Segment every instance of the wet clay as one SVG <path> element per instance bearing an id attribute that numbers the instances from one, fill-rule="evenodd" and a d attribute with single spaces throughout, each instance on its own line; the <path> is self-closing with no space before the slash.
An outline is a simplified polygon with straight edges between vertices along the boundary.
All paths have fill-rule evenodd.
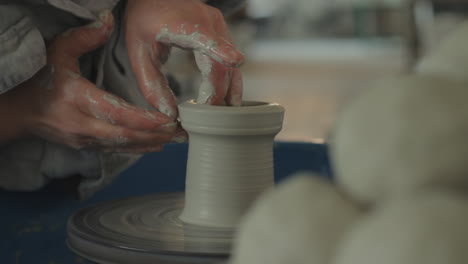
<path id="1" fill-rule="evenodd" d="M 198 225 L 223 228 L 234 228 L 241 217 L 260 193 L 274 184 L 273 173 L 273 141 L 276 134 L 281 130 L 284 112 L 284 108 L 276 104 L 252 102 L 245 102 L 241 107 L 216 106 L 186 102 L 179 106 L 182 127 L 189 133 L 189 148 L 186 181 L 185 206 L 180 218 L 183 222 Z"/>
<path id="2" fill-rule="evenodd" d="M 282 127 L 284 109 L 277 104 L 245 102 L 240 107 L 216 106 L 186 102 L 179 106 L 182 125 L 189 134 L 189 149 L 185 200 L 182 193 L 162 193 L 101 203 L 78 211 L 68 221 L 68 244 L 74 252 L 98 263 L 219 263 L 225 260 L 230 253 L 235 229 L 239 220 L 261 192 L 273 185 L 273 139 Z"/>
<path id="3" fill-rule="evenodd" d="M 215 91 L 214 86 L 210 80 L 209 79 L 210 74 L 211 74 L 213 63 L 211 59 L 206 55 L 203 54 L 199 52 L 195 52 L 195 57 L 197 65 L 200 70 L 202 78 L 202 82 L 201 82 L 199 90 L 197 99 L 197 103 L 203 104 L 208 102 L 211 97 L 213 96 L 214 92 Z"/>
<path id="4" fill-rule="evenodd" d="M 182 30 L 182 33 L 177 33 L 171 32 L 167 26 L 160 29 L 160 33 L 154 39 L 159 42 L 162 41 L 175 44 L 183 48 L 191 47 L 195 50 L 198 50 L 206 53 L 216 47 L 219 44 L 216 41 L 209 39 L 198 31 L 194 31 L 189 34 L 186 31 Z M 214 54 L 211 54 L 212 57 L 219 62 L 222 62 L 222 59 L 218 57 Z"/>

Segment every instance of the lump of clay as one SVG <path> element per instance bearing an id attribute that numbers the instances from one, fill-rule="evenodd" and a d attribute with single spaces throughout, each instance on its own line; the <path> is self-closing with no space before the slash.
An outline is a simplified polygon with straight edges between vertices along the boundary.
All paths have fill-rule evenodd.
<path id="1" fill-rule="evenodd" d="M 334 139 L 331 150 L 338 183 L 355 198 L 368 203 L 372 203 L 402 194 L 409 193 L 419 189 L 450 187 L 462 187 L 468 185 L 468 100 L 468 89 L 464 83 L 429 77 L 412 76 L 383 81 L 359 97 L 346 108 L 334 131 Z"/>
<path id="2" fill-rule="evenodd" d="M 442 264 L 468 264 L 468 230 L 466 226 L 468 219 L 468 200 L 464 197 L 449 193 L 425 193 L 413 197 L 399 198 L 378 208 L 369 217 L 364 217 L 347 233 L 336 251 L 336 259 L 330 263 L 337 264 Z"/>
<path id="3" fill-rule="evenodd" d="M 359 216 L 359 211 L 355 205 L 347 199 L 332 185 L 320 178 L 308 176 L 299 176 L 293 178 L 275 189 L 269 190 L 259 198 L 243 220 L 239 228 L 230 264 L 257 264 L 262 263 L 275 264 L 328 263 L 337 242 L 348 227 Z"/>
<path id="4" fill-rule="evenodd" d="M 417 73 L 443 77 L 454 80 L 468 81 L 468 76 L 467 72 L 468 64 L 468 21 L 463 23 L 447 36 L 448 37 L 442 41 L 439 47 L 431 54 L 422 59 L 416 69 Z"/>

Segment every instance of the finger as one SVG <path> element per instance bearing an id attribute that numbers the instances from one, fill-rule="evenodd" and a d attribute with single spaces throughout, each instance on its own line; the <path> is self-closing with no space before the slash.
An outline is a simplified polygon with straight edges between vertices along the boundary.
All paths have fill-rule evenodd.
<path id="1" fill-rule="evenodd" d="M 97 119 L 89 117 L 84 117 L 81 123 L 81 125 L 77 132 L 84 141 L 79 144 L 88 148 L 109 148 L 140 147 L 140 148 L 147 147 L 155 147 L 159 145 L 169 143 L 173 136 L 173 134 L 165 133 L 156 133 L 140 131 L 135 130 L 119 126 L 115 126 Z"/>
<path id="2" fill-rule="evenodd" d="M 243 82 L 242 75 L 240 69 L 233 69 L 232 72 L 230 83 L 226 96 L 226 103 L 231 106 L 240 106 L 242 103 L 243 86 Z"/>
<path id="3" fill-rule="evenodd" d="M 156 37 L 156 41 L 163 43 L 170 46 L 176 46 L 180 48 L 198 51 L 210 57 L 214 60 L 229 67 L 238 67 L 244 62 L 244 56 L 232 43 L 211 29 L 202 26 L 194 27 L 196 26 L 188 27 L 172 27 L 166 26 L 161 28 Z"/>
<path id="4" fill-rule="evenodd" d="M 99 151 L 110 153 L 126 153 L 139 154 L 155 152 L 159 152 L 163 150 L 163 145 L 157 145 L 159 146 L 149 147 L 138 147 L 118 148 L 104 148 Z"/>
<path id="5" fill-rule="evenodd" d="M 224 104 L 224 100 L 226 96 L 227 89 L 230 83 L 230 75 L 231 69 L 222 64 L 215 61 L 206 55 L 199 52 L 195 52 L 195 57 L 197 65 L 201 72 L 202 80 L 199 90 L 198 98 L 197 99 L 197 103 L 206 103 L 214 105 L 220 105 Z"/>
<path id="6" fill-rule="evenodd" d="M 158 64 L 158 60 L 166 56 L 166 49 L 161 45 L 154 45 L 152 49 L 148 44 L 135 41 L 127 41 L 128 45 L 128 51 L 131 64 L 141 91 L 147 101 L 162 113 L 168 116 L 174 120 L 177 116 L 177 106 L 175 97 L 167 82 L 165 75 L 159 70 L 160 64 Z M 155 61 L 151 60 L 156 57 Z"/>
<path id="7" fill-rule="evenodd" d="M 136 130 L 147 131 L 151 131 L 165 133 L 174 133 L 177 124 L 167 117 L 167 116 L 156 111 L 151 111 L 129 104 L 122 99 L 105 91 L 98 89 L 94 85 L 83 79 L 81 79 L 81 88 L 83 92 L 78 94 L 75 101 L 80 111 L 92 117 L 102 120 L 111 124 Z"/>
<path id="8" fill-rule="evenodd" d="M 229 31 L 229 28 L 226 22 L 225 21 L 223 14 L 217 10 L 219 12 L 215 12 L 215 16 L 217 21 L 222 21 L 219 23 L 214 23 L 213 25 L 215 30 L 221 38 L 222 38 L 230 43 L 234 43 L 233 40 L 233 39 Z M 233 44 L 232 44 L 233 46 L 235 45 Z M 243 62 L 242 60 L 241 64 Z"/>
<path id="9" fill-rule="evenodd" d="M 71 29 L 60 35 L 52 42 L 51 47 L 59 57 L 65 54 L 73 58 L 78 58 L 82 55 L 94 50 L 103 44 L 109 37 L 113 29 L 114 21 L 111 11 L 104 11 L 99 15 L 99 19 L 85 26 Z"/>
<path id="10" fill-rule="evenodd" d="M 183 143 L 188 141 L 188 135 L 186 131 L 180 126 L 180 123 L 177 127 L 176 131 L 174 135 L 171 139 L 171 142 L 178 143 Z"/>

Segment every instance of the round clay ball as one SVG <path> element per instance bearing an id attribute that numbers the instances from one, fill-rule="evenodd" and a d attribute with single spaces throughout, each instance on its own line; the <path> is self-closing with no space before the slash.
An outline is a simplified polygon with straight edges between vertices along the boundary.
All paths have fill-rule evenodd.
<path id="1" fill-rule="evenodd" d="M 408 76 L 382 81 L 362 94 L 344 110 L 336 125 L 331 146 L 331 154 L 338 183 L 357 200 L 370 204 L 421 189 L 436 188 L 465 188 L 468 183 L 468 88 L 462 83 L 437 78 L 417 76 Z"/>
<path id="2" fill-rule="evenodd" d="M 249 211 L 241 223 L 237 235 L 230 264 L 253 264 L 266 263 L 271 264 L 328 263 L 333 253 L 334 248 L 337 242 L 348 227 L 360 215 L 357 207 L 337 190 L 334 186 L 319 177 L 305 176 L 297 176 L 283 183 L 276 189 L 271 189 L 261 196 Z"/>
<path id="3" fill-rule="evenodd" d="M 467 72 L 468 66 L 468 21 L 461 24 L 448 34 L 446 38 L 441 41 L 438 47 L 437 47 L 420 61 L 416 68 L 417 73 L 443 77 L 454 80 L 468 81 L 468 76 Z"/>
<path id="4" fill-rule="evenodd" d="M 335 259 L 331 264 L 442 264 L 468 264 L 468 228 L 466 228 L 468 221 L 468 200 L 464 197 L 448 192 L 446 193 L 425 193 L 416 197 L 406 198 L 399 198 L 378 208 L 368 216 L 363 218 L 346 234 L 341 242 L 337 247 Z"/>

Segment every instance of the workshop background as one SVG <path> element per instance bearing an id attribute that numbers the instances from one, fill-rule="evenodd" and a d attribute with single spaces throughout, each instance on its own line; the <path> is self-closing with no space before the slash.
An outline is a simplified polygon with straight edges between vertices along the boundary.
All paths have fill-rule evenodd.
<path id="1" fill-rule="evenodd" d="M 322 142 L 326 139 L 341 108 L 347 101 L 373 81 L 388 76 L 410 72 L 421 56 L 432 50 L 445 35 L 463 20 L 464 15 L 468 14 L 468 2 L 463 0 L 267 0 L 248 0 L 247 6 L 229 19 L 232 33 L 237 45 L 246 55 L 246 61 L 242 68 L 244 76 L 244 98 L 248 100 L 257 100 L 277 102 L 287 108 L 283 130 L 276 139 L 288 141 Z M 181 100 L 193 97 L 199 83 L 199 74 L 194 62 L 189 63 L 181 70 L 180 61 L 191 56 L 182 51 L 174 51 L 167 67 L 177 69 L 171 72 L 179 81 L 183 96 Z"/>
<path id="2" fill-rule="evenodd" d="M 247 6 L 228 20 L 237 45 L 246 55 L 246 61 L 243 67 L 245 99 L 278 102 L 286 108 L 286 114 L 283 129 L 276 139 L 289 142 L 275 145 L 275 173 L 278 181 L 299 170 L 307 170 L 330 177 L 331 173 L 324 145 L 289 143 L 294 141 L 320 144 L 327 139 L 340 110 L 350 99 L 373 81 L 391 75 L 411 72 L 420 57 L 432 50 L 446 34 L 462 21 L 468 12 L 468 2 L 464 0 L 260 0 L 248 0 Z M 119 177 L 114 183 L 91 199 L 84 202 L 63 198 L 63 190 L 51 185 L 39 192 L 23 194 L 1 191 L 1 207 L 14 212 L 2 216 L 3 228 L 0 232 L 4 238 L 0 243 L 0 263 L 33 263 L 30 259 L 36 259 L 36 263 L 56 264 L 67 263 L 85 264 L 90 262 L 71 253 L 64 243 L 67 217 L 80 208 L 102 201 L 163 191 L 182 191 L 184 184 L 184 178 L 186 145 L 172 144 L 162 153 L 149 154 Z M 194 97 L 199 85 L 199 73 L 191 54 L 175 49 L 165 69 L 179 82 L 175 87 L 181 101 Z M 172 175 L 163 179 L 154 177 L 155 171 Z"/>

